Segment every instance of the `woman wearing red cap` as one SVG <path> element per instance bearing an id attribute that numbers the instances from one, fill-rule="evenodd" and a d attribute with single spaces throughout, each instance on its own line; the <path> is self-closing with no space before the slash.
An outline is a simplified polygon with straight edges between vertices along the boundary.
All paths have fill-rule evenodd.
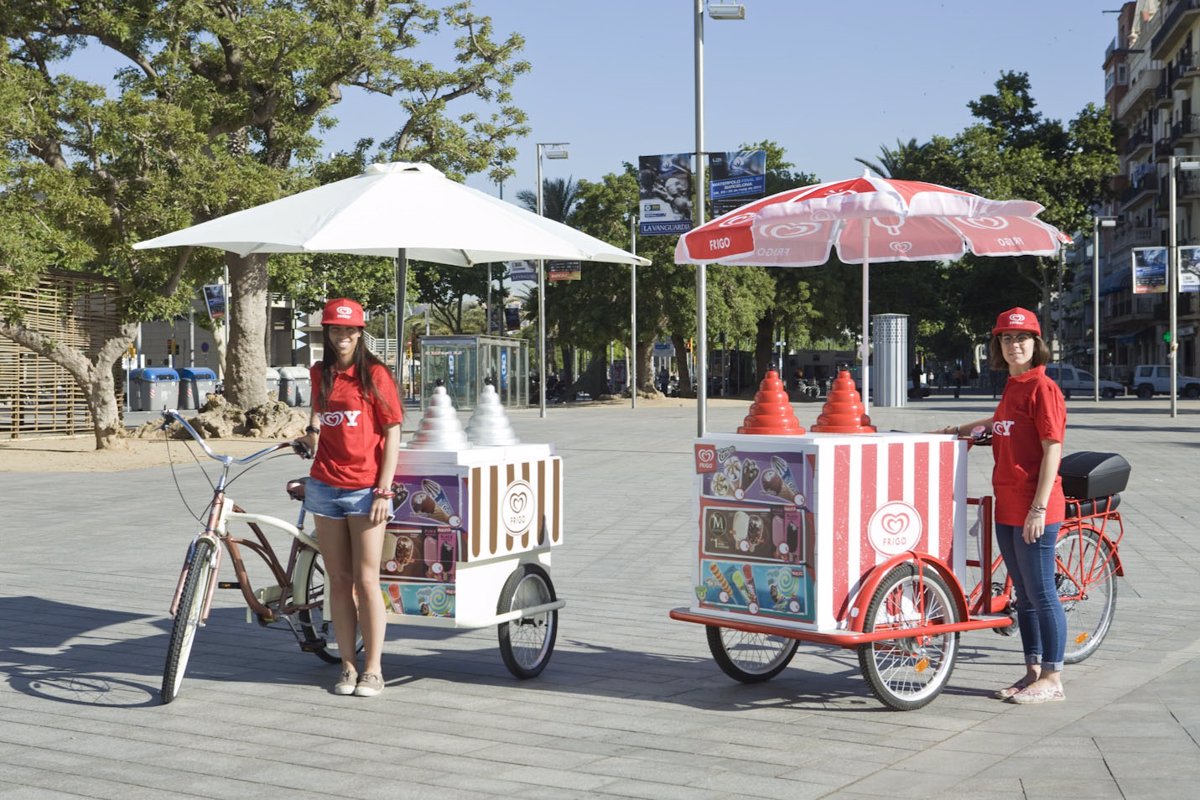
<path id="1" fill-rule="evenodd" d="M 336 695 L 377 696 L 382 690 L 381 652 L 387 622 L 378 579 L 385 526 L 392 514 L 392 484 L 398 456 L 402 410 L 396 385 L 388 368 L 363 344 L 364 313 L 358 302 L 342 298 L 327 302 L 322 319 L 324 356 L 310 368 L 314 406 L 304 442 L 316 452 L 305 494 L 305 508 L 314 516 L 316 532 L 324 563 L 335 636 L 341 653 L 343 670 L 333 690 Z M 355 647 L 358 630 L 363 635 L 364 671 L 358 674 Z"/>
<path id="2" fill-rule="evenodd" d="M 1013 308 L 1000 314 L 993 329 L 989 353 L 993 369 L 1007 369 L 1009 377 L 994 415 L 963 426 L 949 426 L 941 432 L 962 435 L 980 425 L 991 429 L 994 463 L 993 480 L 997 541 L 1015 588 L 1018 624 L 1026 662 L 1026 674 L 1010 686 L 996 692 L 996 697 L 1022 705 L 1064 700 L 1061 678 L 1065 648 L 1066 618 L 1055 584 L 1055 546 L 1059 528 L 1065 516 L 1065 503 L 1058 472 L 1066 426 L 1065 404 L 1059 387 L 1046 375 L 1044 365 L 1051 359 L 1035 313 L 1022 308 Z"/>

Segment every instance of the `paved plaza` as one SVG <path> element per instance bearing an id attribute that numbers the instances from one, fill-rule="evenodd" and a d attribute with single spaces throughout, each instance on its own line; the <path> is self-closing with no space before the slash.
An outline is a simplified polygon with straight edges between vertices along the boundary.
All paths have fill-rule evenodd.
<path id="1" fill-rule="evenodd" d="M 1200 401 L 1179 401 L 1180 416 L 1170 418 L 1166 399 L 1070 400 L 1067 450 L 1119 451 L 1134 467 L 1121 507 L 1126 523 L 1115 625 L 1097 655 L 1065 672 L 1067 702 L 1025 708 L 988 697 L 1021 673 L 1019 641 L 986 631 L 964 633 L 958 664 L 945 692 L 923 711 L 889 712 L 871 696 L 853 652 L 803 645 L 790 667 L 770 682 L 745 686 L 727 678 L 710 657 L 702 627 L 669 620 L 668 610 L 690 603 L 696 528 L 692 508 L 695 405 L 552 407 L 544 421 L 534 409 L 510 414 L 522 441 L 552 441 L 565 462 L 565 544 L 554 552 L 551 574 L 564 607 L 555 654 L 539 679 L 517 682 L 503 666 L 493 629 L 461 633 L 391 625 L 383 659 L 387 690 L 375 700 L 332 695 L 337 669 L 299 650 L 290 634 L 247 623 L 239 593 L 219 591 L 208 626 L 199 632 L 181 695 L 168 707 L 158 697 L 170 621 L 166 613 L 186 545 L 197 528 L 176 491 L 176 476 L 196 514 L 207 500 L 207 484 L 181 446 L 183 465 L 112 473 L 0 473 L 0 798 L 166 798 L 653 798 L 695 800 L 743 798 L 1177 798 L 1195 796 L 1200 782 L 1200 514 Z M 900 409 L 872 409 L 880 430 L 924 431 L 990 414 L 991 397 L 931 398 Z M 234 483 L 230 494 L 247 507 L 291 519 L 297 508 L 283 493 L 284 479 L 305 473 L 305 464 L 289 457 L 271 461 Z M 734 431 L 749 405 L 724 400 L 709 407 L 709 430 Z M 969 466 L 971 494 L 988 493 L 991 454 L 973 450 Z M 821 404 L 796 404 L 802 425 L 814 424 Z"/>

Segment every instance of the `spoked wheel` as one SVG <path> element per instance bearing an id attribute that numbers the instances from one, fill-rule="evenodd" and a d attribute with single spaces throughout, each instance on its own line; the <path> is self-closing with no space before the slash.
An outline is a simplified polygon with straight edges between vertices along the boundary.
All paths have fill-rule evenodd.
<path id="1" fill-rule="evenodd" d="M 1066 614 L 1067 627 L 1065 663 L 1078 663 L 1090 656 L 1100 645 L 1108 631 L 1115 613 L 1117 586 L 1114 578 L 1115 562 L 1111 546 L 1093 530 L 1085 528 L 1063 532 L 1056 543 L 1056 586 Z"/>
<path id="2" fill-rule="evenodd" d="M 860 646 L 858 652 L 861 670 L 872 691 L 881 702 L 894 710 L 913 710 L 927 705 L 942 691 L 952 672 L 959 645 L 959 633 L 930 633 L 874 642 Z M 891 571 L 880 584 L 869 604 L 863 632 L 894 630 L 898 633 L 908 630 L 958 622 L 958 610 L 951 593 L 944 580 L 933 569 L 927 568 L 919 573 L 913 564 L 902 564 Z"/>
<path id="3" fill-rule="evenodd" d="M 707 641 L 714 659 L 723 672 L 731 678 L 747 684 L 764 682 L 778 675 L 790 662 L 798 649 L 799 641 L 794 639 L 772 634 L 748 632 L 714 626 L 706 626 Z"/>
<path id="4" fill-rule="evenodd" d="M 316 604 L 311 608 L 303 609 L 297 613 L 302 638 L 301 647 L 304 651 L 313 653 L 326 663 L 341 664 L 342 658 L 335 639 L 331 621 L 325 618 L 323 607 L 326 583 L 323 561 L 319 552 L 305 548 L 298 557 L 293 588 L 296 603 L 305 605 Z M 360 633 L 356 640 L 356 653 L 362 650 L 363 643 Z"/>
<path id="5" fill-rule="evenodd" d="M 215 561 L 214 543 L 210 539 L 202 538 L 197 540 L 192 552 L 176 612 L 168 645 L 160 698 L 162 704 L 169 704 L 177 695 L 182 683 L 211 582 Z"/>
<path id="6" fill-rule="evenodd" d="M 556 638 L 558 613 L 555 608 L 497 625 L 499 645 L 504 664 L 516 678 L 525 679 L 536 677 L 544 669 L 552 654 Z M 535 564 L 522 564 L 509 578 L 501 592 L 497 609 L 500 614 L 550 603 L 557 599 L 548 573 Z"/>

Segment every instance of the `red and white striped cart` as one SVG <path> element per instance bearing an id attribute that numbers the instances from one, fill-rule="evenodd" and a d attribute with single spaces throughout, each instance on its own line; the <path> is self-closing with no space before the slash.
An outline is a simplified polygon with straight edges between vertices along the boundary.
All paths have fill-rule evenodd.
<path id="1" fill-rule="evenodd" d="M 1013 622 L 1006 613 L 970 614 L 963 586 L 968 584 L 967 442 L 943 435 L 875 432 L 867 427 L 863 433 L 710 434 L 695 441 L 697 546 L 693 605 L 671 611 L 671 618 L 705 625 L 712 655 L 725 673 L 742 682 L 768 681 L 788 665 L 801 641 L 858 649 L 862 671 L 876 697 L 894 709 L 913 709 L 927 704 L 942 690 L 952 671 L 961 630 L 1006 627 Z M 993 563 L 989 551 L 970 565 Z M 988 508 L 975 511 L 981 520 L 991 517 Z M 990 524 L 982 542 L 990 552 Z M 993 610 L 986 597 L 975 606 Z"/>

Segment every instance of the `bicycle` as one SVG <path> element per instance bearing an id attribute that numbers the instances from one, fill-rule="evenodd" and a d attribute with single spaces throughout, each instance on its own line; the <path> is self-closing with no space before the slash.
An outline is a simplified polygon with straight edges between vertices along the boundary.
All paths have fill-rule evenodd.
<path id="1" fill-rule="evenodd" d="M 200 446 L 206 455 L 222 464 L 202 528 L 188 547 L 169 612 L 174 620 L 169 640 L 161 690 L 161 703 L 168 704 L 179 694 L 197 630 L 206 624 L 215 589 L 240 589 L 249 612 L 263 627 L 283 621 L 295 636 L 302 651 L 313 653 L 327 663 L 341 663 L 336 647 L 325 638 L 330 622 L 323 617 L 324 571 L 317 541 L 303 530 L 305 513 L 302 505 L 295 525 L 275 517 L 247 512 L 226 494 L 232 468 L 249 468 L 282 451 L 290 450 L 303 457 L 311 457 L 299 442 L 278 443 L 240 459 L 215 453 L 202 436 L 175 410 L 163 410 L 164 426 L 176 421 Z M 275 584 L 254 590 L 241 551 L 243 547 L 261 558 L 270 572 Z M 286 562 L 280 560 L 262 528 L 281 530 L 293 539 Z M 233 564 L 236 581 L 218 581 L 223 550 Z M 288 495 L 302 501 L 307 477 L 287 482 Z M 235 537 L 228 528 L 231 522 L 246 522 L 255 539 Z"/>

